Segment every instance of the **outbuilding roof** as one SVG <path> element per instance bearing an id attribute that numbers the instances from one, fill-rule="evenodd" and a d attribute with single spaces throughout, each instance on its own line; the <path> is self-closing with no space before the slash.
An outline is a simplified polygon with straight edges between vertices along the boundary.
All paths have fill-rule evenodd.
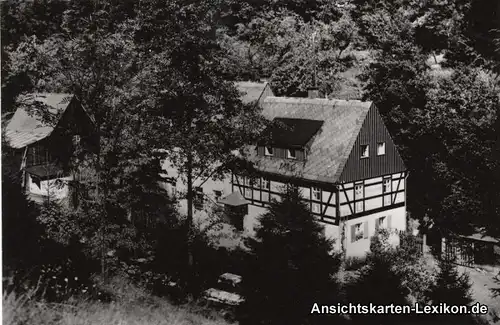
<path id="1" fill-rule="evenodd" d="M 364 120 L 372 106 L 372 102 L 365 102 L 357 100 L 346 100 L 274 97 L 267 97 L 263 103 L 263 114 L 267 119 L 272 120 L 276 118 L 287 119 L 295 119 L 323 121 L 323 123 L 308 146 L 307 157 L 305 161 L 298 161 L 279 159 L 273 157 L 259 156 L 254 145 L 248 150 L 248 159 L 253 162 L 258 170 L 268 173 L 300 178 L 315 181 L 331 183 L 338 181 L 361 128 Z"/>
<path id="2" fill-rule="evenodd" d="M 6 139 L 9 145 L 13 148 L 22 148 L 45 138 L 51 134 L 63 114 L 74 96 L 70 94 L 54 93 L 39 93 L 21 96 L 18 99 L 19 106 L 6 127 Z"/>
<path id="3" fill-rule="evenodd" d="M 219 203 L 231 206 L 239 206 L 251 203 L 243 197 L 237 190 L 226 197 L 219 201 Z"/>

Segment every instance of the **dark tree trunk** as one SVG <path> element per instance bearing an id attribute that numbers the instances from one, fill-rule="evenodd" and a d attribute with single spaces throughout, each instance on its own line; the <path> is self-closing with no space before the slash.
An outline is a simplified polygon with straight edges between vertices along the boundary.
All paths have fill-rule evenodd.
<path id="1" fill-rule="evenodd" d="M 187 262 L 189 267 L 193 266 L 192 243 L 192 236 L 193 214 L 193 173 L 192 169 L 193 159 L 192 154 L 190 151 L 187 156 L 187 209 L 186 232 L 188 237 L 187 240 Z"/>

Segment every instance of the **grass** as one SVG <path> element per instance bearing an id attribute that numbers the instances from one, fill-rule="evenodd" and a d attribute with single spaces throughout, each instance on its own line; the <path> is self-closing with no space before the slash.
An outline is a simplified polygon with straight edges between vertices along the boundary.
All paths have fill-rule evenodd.
<path id="1" fill-rule="evenodd" d="M 143 290 L 118 279 L 113 279 L 107 288 L 112 290 L 115 298 L 113 302 L 106 303 L 79 298 L 75 298 L 65 303 L 51 303 L 30 299 L 28 294 L 21 295 L 11 292 L 3 296 L 3 325 L 26 324 L 55 325 L 59 324 L 74 325 L 123 325 L 127 324 L 154 325 L 166 324 L 171 325 L 205 324 L 210 325 L 225 325 L 229 324 L 216 314 L 208 315 L 202 315 L 202 309 L 191 304 L 176 307 L 166 300 L 161 298 L 152 296 Z"/>

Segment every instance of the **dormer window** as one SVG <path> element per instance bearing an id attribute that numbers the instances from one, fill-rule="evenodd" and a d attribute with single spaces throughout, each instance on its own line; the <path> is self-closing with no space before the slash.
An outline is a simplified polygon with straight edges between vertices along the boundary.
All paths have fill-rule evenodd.
<path id="1" fill-rule="evenodd" d="M 305 150 L 320 130 L 324 122 L 320 120 L 315 120 L 275 117 L 273 123 L 262 133 L 262 140 L 257 143 L 259 155 L 268 156 L 272 156 L 278 158 L 298 160 L 305 160 Z"/>
<path id="2" fill-rule="evenodd" d="M 361 158 L 368 158 L 369 156 L 369 145 L 361 145 Z"/>
<path id="3" fill-rule="evenodd" d="M 377 155 L 385 155 L 385 142 L 379 142 L 377 145 Z"/>

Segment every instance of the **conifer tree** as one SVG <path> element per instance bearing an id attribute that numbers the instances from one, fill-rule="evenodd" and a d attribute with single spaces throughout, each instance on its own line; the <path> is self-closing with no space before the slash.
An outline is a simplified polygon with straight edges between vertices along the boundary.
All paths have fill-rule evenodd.
<path id="1" fill-rule="evenodd" d="M 459 274 L 456 265 L 453 264 L 451 260 L 443 258 L 439 263 L 440 269 L 435 284 L 431 289 L 429 293 L 429 297 L 433 304 L 446 303 L 452 305 L 465 305 L 472 302 L 471 291 L 471 285 L 469 277 L 467 273 Z"/>
<path id="2" fill-rule="evenodd" d="M 317 318 L 310 314 L 315 302 L 327 304 L 333 303 L 338 290 L 335 281 L 331 279 L 338 270 L 340 260 L 337 255 L 332 255 L 332 241 L 326 238 L 322 232 L 324 228 L 316 222 L 307 206 L 301 199 L 301 195 L 297 188 L 288 187 L 284 190 L 282 202 L 275 201 L 271 203 L 269 211 L 260 217 L 261 226 L 257 231 L 255 239 L 250 239 L 248 243 L 252 251 L 248 271 L 243 277 L 243 293 L 246 299 L 241 309 L 240 324 L 300 324 L 317 323 L 323 321 L 331 321 L 330 317 L 321 315 Z"/>
<path id="3" fill-rule="evenodd" d="M 371 303 L 377 305 L 403 305 L 407 304 L 407 297 L 408 291 L 403 285 L 403 279 L 402 275 L 395 271 L 392 266 L 391 254 L 383 253 L 369 255 L 369 263 L 367 267 L 361 270 L 359 278 L 347 287 L 347 297 L 349 302 L 368 306 Z M 356 324 L 390 324 L 401 320 L 402 315 L 380 314 L 375 315 L 371 314 L 352 314 L 351 317 Z"/>

